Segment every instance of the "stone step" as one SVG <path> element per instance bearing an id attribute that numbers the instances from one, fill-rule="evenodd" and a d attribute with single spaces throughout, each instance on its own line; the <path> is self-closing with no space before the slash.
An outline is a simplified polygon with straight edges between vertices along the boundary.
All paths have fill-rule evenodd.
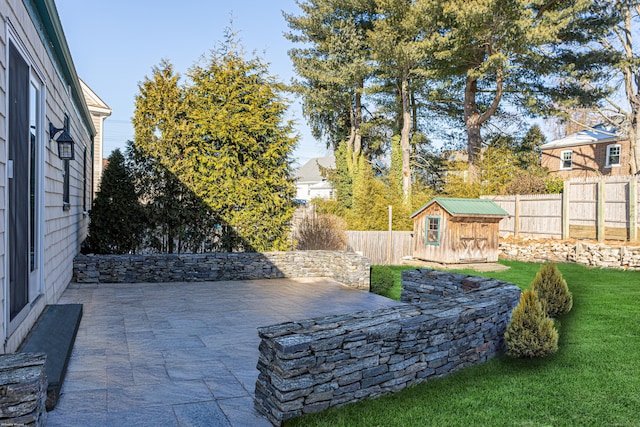
<path id="1" fill-rule="evenodd" d="M 64 379 L 78 329 L 82 315 L 82 304 L 59 304 L 57 305 L 48 305 L 20 347 L 19 352 L 26 353 L 45 353 L 47 356 L 45 368 L 48 381 L 46 410 L 52 410 L 56 405 Z"/>

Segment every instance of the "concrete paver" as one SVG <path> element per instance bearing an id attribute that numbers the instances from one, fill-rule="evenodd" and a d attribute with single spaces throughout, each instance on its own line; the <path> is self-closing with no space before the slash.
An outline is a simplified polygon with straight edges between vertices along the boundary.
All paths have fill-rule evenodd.
<path id="1" fill-rule="evenodd" d="M 115 284 L 88 285 L 71 283 L 58 303 L 83 303 L 84 313 L 58 404 L 48 415 L 47 426 L 233 426 L 271 426 L 269 422 L 257 413 L 253 405 L 253 394 L 257 375 L 258 343 L 257 327 L 306 318 L 380 308 L 400 303 L 366 292 L 351 289 L 329 279 L 317 278 L 214 282 Z"/>

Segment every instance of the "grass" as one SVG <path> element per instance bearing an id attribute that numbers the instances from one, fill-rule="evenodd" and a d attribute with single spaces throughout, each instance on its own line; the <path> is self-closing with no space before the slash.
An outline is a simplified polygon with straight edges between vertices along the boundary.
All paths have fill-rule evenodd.
<path id="1" fill-rule="evenodd" d="M 573 311 L 561 318 L 559 352 L 547 358 L 532 360 L 516 360 L 503 356 L 480 365 L 462 370 L 445 378 L 418 385 L 398 393 L 337 408 L 289 421 L 286 426 L 565 426 L 640 426 L 640 272 L 594 269 L 572 264 L 560 264 L 559 268 L 573 293 L 574 302 Z M 527 288 L 541 265 L 537 264 L 504 261 L 511 268 L 507 271 L 481 273 L 465 271 L 471 274 L 497 278 Z M 387 293 L 392 296 L 399 296 L 399 284 Z M 398 277 L 404 267 L 394 267 Z"/>

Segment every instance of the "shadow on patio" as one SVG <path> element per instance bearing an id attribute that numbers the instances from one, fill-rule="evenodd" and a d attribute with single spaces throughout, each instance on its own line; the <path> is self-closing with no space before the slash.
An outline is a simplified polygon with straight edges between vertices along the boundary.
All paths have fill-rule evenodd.
<path id="1" fill-rule="evenodd" d="M 303 278 L 208 282 L 112 284 L 70 284 L 58 303 L 83 303 L 84 313 L 58 405 L 48 416 L 48 426 L 102 426 L 106 425 L 151 426 L 211 425 L 222 426 L 267 426 L 272 425 L 257 413 L 253 404 L 253 393 L 258 373 L 256 368 L 259 342 L 257 327 L 306 318 L 374 309 L 401 304 L 368 292 L 351 289 L 327 278 Z"/>

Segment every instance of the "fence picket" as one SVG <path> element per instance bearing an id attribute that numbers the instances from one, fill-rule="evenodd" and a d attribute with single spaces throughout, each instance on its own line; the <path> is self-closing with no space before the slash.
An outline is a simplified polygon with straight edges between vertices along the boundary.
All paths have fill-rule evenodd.
<path id="1" fill-rule="evenodd" d="M 568 219 L 569 238 L 597 239 L 599 228 L 604 234 L 604 239 L 613 240 L 634 240 L 639 233 L 631 228 L 637 227 L 634 215 L 640 208 L 636 192 L 639 177 L 635 176 L 620 177 L 619 176 L 569 180 L 568 199 L 564 205 L 562 195 L 483 196 L 484 199 L 491 199 L 511 215 L 500 222 L 500 232 L 502 236 L 516 234 L 515 215 L 517 202 L 519 223 L 517 229 L 519 236 L 525 237 L 562 239 L 563 217 Z M 600 182 L 603 188 L 602 195 L 603 215 L 598 219 L 598 186 Z"/>
<path id="2" fill-rule="evenodd" d="M 387 253 L 389 242 L 388 235 L 388 231 L 347 231 L 348 240 L 347 249 L 360 252 L 365 256 L 370 259 L 371 264 L 387 265 L 389 262 Z M 412 232 L 408 231 L 393 231 L 391 242 L 391 265 L 401 264 L 403 256 L 412 256 Z"/>

